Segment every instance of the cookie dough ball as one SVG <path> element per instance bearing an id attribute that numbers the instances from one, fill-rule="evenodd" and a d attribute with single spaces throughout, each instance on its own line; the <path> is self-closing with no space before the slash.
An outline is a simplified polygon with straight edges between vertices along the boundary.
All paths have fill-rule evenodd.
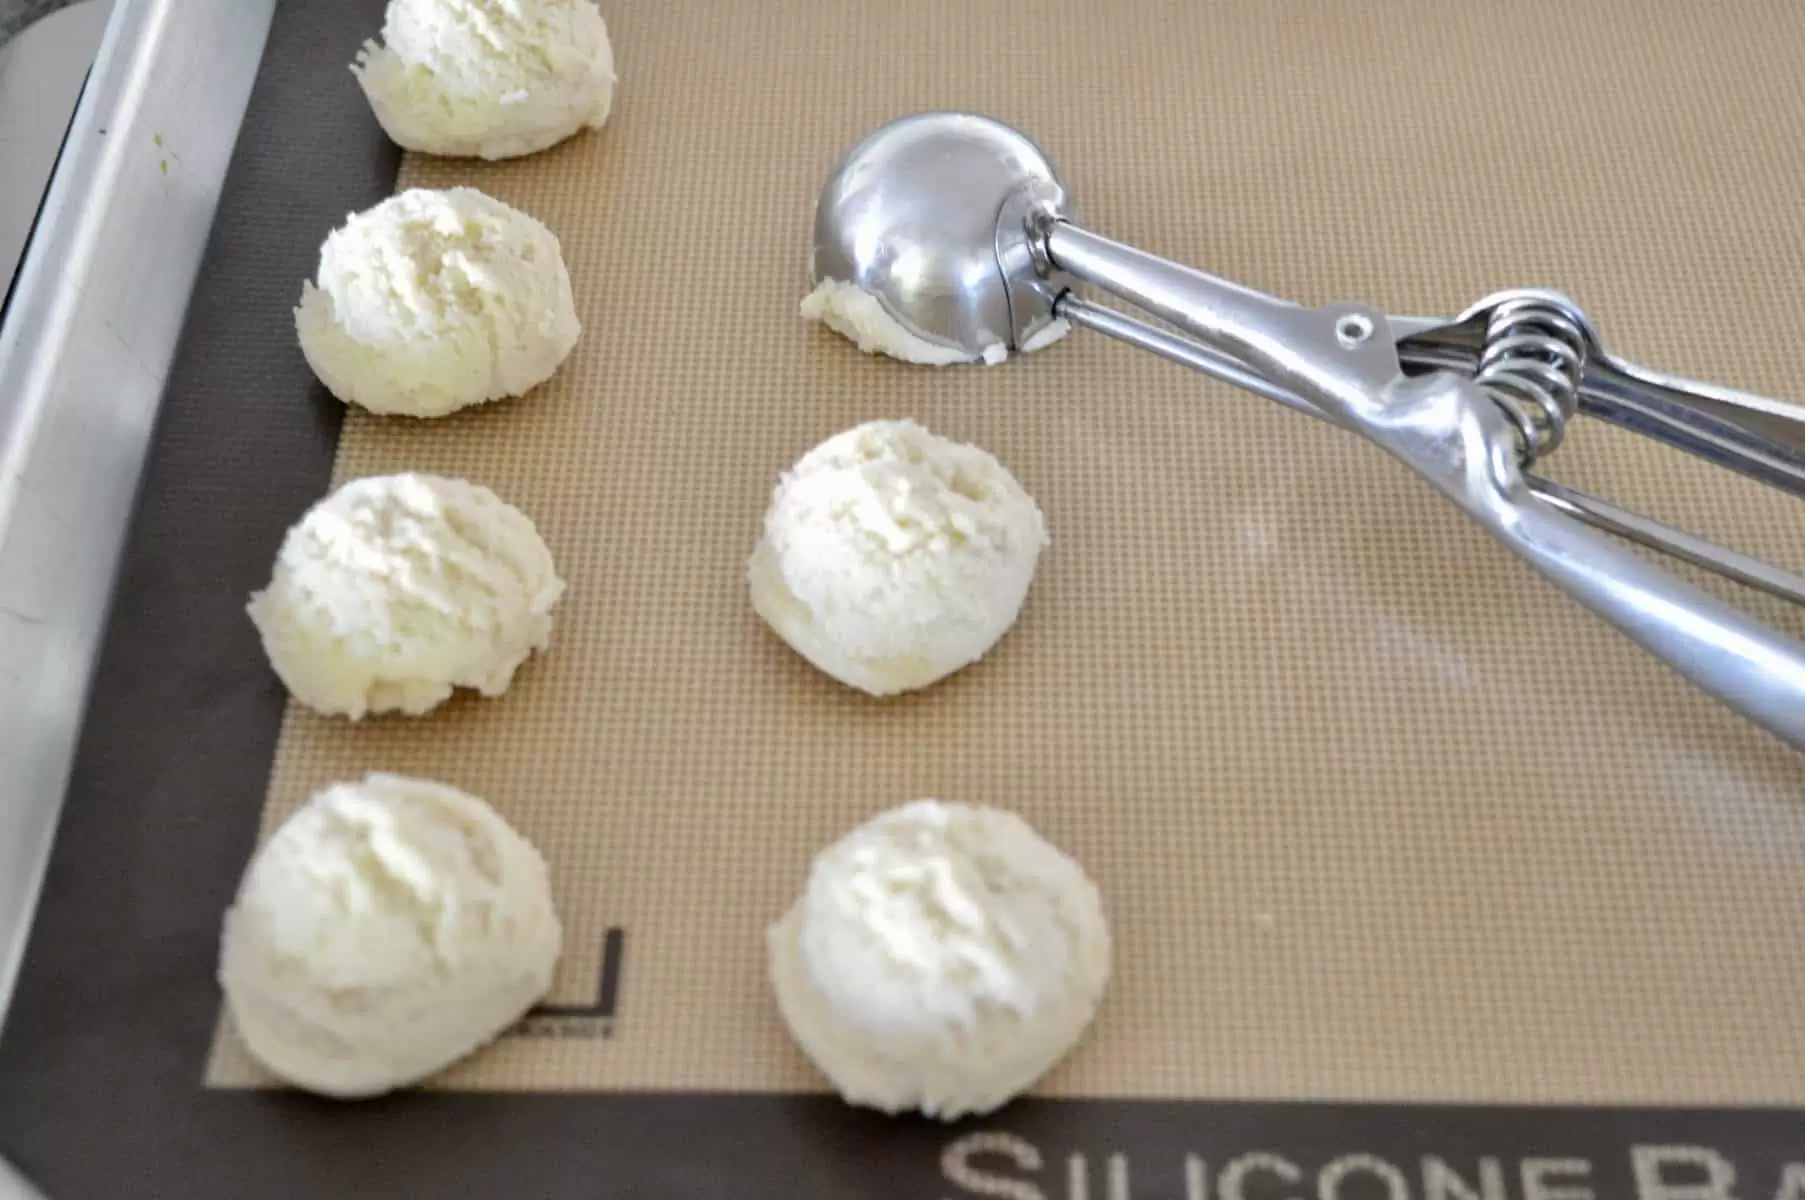
<path id="1" fill-rule="evenodd" d="M 353 68 L 377 119 L 391 139 L 406 149 L 436 155 L 495 160 L 533 154 L 588 128 L 602 128 L 610 115 L 617 80 L 611 43 L 600 11 L 590 0 L 390 0 L 380 43 L 366 42 Z"/>
<path id="2" fill-rule="evenodd" d="M 945 1120 L 992 1111 L 1032 1085 L 1078 1043 L 1098 1008 L 1110 973 L 1111 943 L 1097 889 L 1080 866 L 1010 812 L 928 799 L 889 810 L 816 856 L 803 895 L 767 935 L 771 978 L 781 1014 L 796 1042 L 848 1103 L 895 1113 L 911 1109 Z"/>
<path id="3" fill-rule="evenodd" d="M 520 1018 L 549 989 L 563 937 L 543 857 L 483 800 L 438 782 L 374 773 L 360 782 L 329 786 L 283 823 L 252 859 L 225 919 L 218 976 L 235 1026 L 248 1051 L 271 1072 L 304 1089 L 345 1098 L 374 1095 L 417 1082 L 475 1051 Z"/>
<path id="4" fill-rule="evenodd" d="M 823 323 L 868 354 L 879 354 L 918 365 L 941 366 L 982 362 L 986 365 L 998 365 L 1008 359 L 1008 349 L 1000 342 L 987 347 L 981 355 L 973 355 L 962 349 L 930 342 L 909 331 L 883 308 L 876 298 L 853 283 L 824 280 L 802 301 L 801 314 L 806 319 Z M 1068 322 L 1061 317 L 1048 325 L 1023 346 L 1022 353 L 1033 353 L 1063 338 L 1071 330 Z"/>
<path id="5" fill-rule="evenodd" d="M 880 698 L 923 687 L 981 658 L 1014 625 L 1048 538 L 1040 509 L 1008 470 L 986 451 L 936 435 L 913 421 L 873 421 L 834 436 L 805 454 L 777 485 L 747 571 L 755 611 L 794 649 L 826 674 Z"/>
<path id="6" fill-rule="evenodd" d="M 298 701 L 319 712 L 352 718 L 388 712 L 424 715 L 462 686 L 492 697 L 505 693 L 518 667 L 533 651 L 549 647 L 553 610 L 564 590 L 549 549 L 530 518 L 485 487 L 456 479 L 409 473 L 359 479 L 345 485 L 307 512 L 284 538 L 268 588 L 254 594 L 247 608 L 273 669 Z"/>
<path id="7" fill-rule="evenodd" d="M 574 347 L 582 331 L 558 239 L 542 223 L 473 188 L 411 189 L 349 218 L 321 247 L 317 280 L 304 283 L 295 319 L 301 347 L 313 372 L 338 399 L 376 413 L 431 418 L 490 401 L 521 395 L 553 376 Z"/>

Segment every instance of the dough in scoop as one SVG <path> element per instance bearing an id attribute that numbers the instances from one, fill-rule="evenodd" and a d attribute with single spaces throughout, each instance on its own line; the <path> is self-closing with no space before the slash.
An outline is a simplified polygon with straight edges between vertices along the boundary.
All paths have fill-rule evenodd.
<path id="1" fill-rule="evenodd" d="M 1005 811 L 927 799 L 893 809 L 860 826 L 815 857 L 802 897 L 768 932 L 769 969 L 781 1015 L 797 1043 L 848 1103 L 894 1113 L 912 1109 L 945 1120 L 990 1112 L 1031 1086 L 1078 1044 L 1100 1004 L 1111 969 L 1111 943 L 1098 891 L 1079 864 L 1047 842 L 1021 818 Z"/>
<path id="2" fill-rule="evenodd" d="M 558 239 L 539 221 L 473 188 L 411 189 L 354 216 L 327 237 L 320 254 L 317 282 L 305 281 L 295 319 L 302 350 L 314 373 L 337 398 L 377 413 L 432 418 L 489 401 L 521 395 L 552 377 L 573 349 L 582 331 Z"/>
<path id="3" fill-rule="evenodd" d="M 297 700 L 319 712 L 358 718 L 375 713 L 424 714 L 465 686 L 491 697 L 505 692 L 522 661 L 549 645 L 553 610 L 564 590 L 548 547 L 529 518 L 485 487 L 456 479 L 410 473 L 353 480 L 316 505 L 285 535 L 268 587 L 252 596 L 247 609 L 274 670 Z"/>
<path id="4" fill-rule="evenodd" d="M 1047 537 L 1041 511 L 1011 473 L 987 451 L 936 435 L 913 421 L 872 421 L 836 435 L 806 453 L 777 485 L 747 570 L 753 606 L 766 622 L 798 653 L 836 680 L 879 697 L 924 687 L 981 658 L 1013 625 L 1025 600 Z"/>
<path id="5" fill-rule="evenodd" d="M 330 785 L 284 822 L 252 858 L 224 921 L 218 976 L 236 1029 L 251 1055 L 278 1076 L 306 1090 L 342 1098 L 373 1095 L 412 1084 L 470 1054 L 519 1019 L 549 989 L 563 937 L 543 858 L 484 800 L 437 782 L 373 773 L 359 782 Z"/>
<path id="6" fill-rule="evenodd" d="M 385 133 L 403 148 L 427 154 L 495 160 L 528 155 L 547 148 L 587 128 L 601 128 L 610 116 L 617 79 L 611 43 L 600 11 L 591 0 L 390 0 L 382 32 L 383 44 L 367 41 L 352 69 Z"/>
<path id="7" fill-rule="evenodd" d="M 802 301 L 801 314 L 805 319 L 819 321 L 869 354 L 879 354 L 918 365 L 939 366 L 978 363 L 996 365 L 1008 360 L 1008 349 L 1000 342 L 987 347 L 981 355 L 927 341 L 908 330 L 884 309 L 876 298 L 853 283 L 824 280 Z M 1023 347 L 1022 353 L 1033 353 L 1063 338 L 1071 330 L 1068 322 L 1061 317 L 1049 324 Z"/>

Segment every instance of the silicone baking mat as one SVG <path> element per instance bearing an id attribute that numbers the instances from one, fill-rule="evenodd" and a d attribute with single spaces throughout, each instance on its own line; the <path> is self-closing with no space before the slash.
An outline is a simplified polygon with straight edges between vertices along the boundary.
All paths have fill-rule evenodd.
<path id="1" fill-rule="evenodd" d="M 533 396 L 428 424 L 350 417 L 335 479 L 415 468 L 489 484 L 538 520 L 570 585 L 551 646 L 499 701 L 460 700 L 428 718 L 350 724 L 289 712 L 269 788 L 266 828 L 321 785 L 381 768 L 439 778 L 487 797 L 548 855 L 569 945 L 546 1011 L 431 1085 L 448 1090 L 774 1092 L 821 1086 L 781 1029 L 764 979 L 763 930 L 800 887 L 811 852 L 878 809 L 926 795 L 1012 807 L 1086 864 L 1103 889 L 1118 943 L 1115 979 L 1091 1036 L 1038 1090 L 1051 1095 L 1717 1104 L 1804 1102 L 1805 786 L 1798 759 L 1559 597 L 1377 452 L 1342 434 L 1089 333 L 1001 368 L 929 370 L 871 358 L 799 319 L 815 191 L 842 150 L 878 123 L 918 109 L 976 109 L 1024 129 L 1061 164 L 1092 228 L 1296 300 L 1365 299 L 1396 313 L 1450 313 L 1505 285 L 1555 285 L 1587 305 L 1610 344 L 1635 360 L 1771 395 L 1805 396 L 1800 359 L 1805 9 L 1792 0 L 1715 5 L 1184 0 L 607 4 L 623 82 L 608 128 L 524 161 L 494 165 L 409 159 L 400 186 L 472 184 L 543 219 L 562 240 L 586 332 L 563 372 Z M 867 418 L 903 416 L 996 452 L 1044 506 L 1053 539 L 1020 624 L 983 663 L 920 695 L 879 703 L 837 686 L 783 647 L 751 613 L 742 570 L 778 472 L 821 438 Z M 1798 502 L 1588 421 L 1549 465 L 1552 475 L 1776 561 L 1805 564 Z M 222 1088 L 265 1083 L 224 1026 L 206 1077 Z M 1797 613 L 1725 589 L 1775 621 L 1805 629 Z"/>

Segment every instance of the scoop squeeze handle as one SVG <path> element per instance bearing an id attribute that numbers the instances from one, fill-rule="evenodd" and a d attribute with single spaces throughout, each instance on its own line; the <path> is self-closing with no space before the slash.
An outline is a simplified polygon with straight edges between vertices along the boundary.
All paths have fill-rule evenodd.
<path id="1" fill-rule="evenodd" d="M 1057 308 L 1069 319 L 1307 410 L 1362 435 L 1402 461 L 1548 580 L 1700 688 L 1796 748 L 1805 749 L 1805 646 L 1667 571 L 1659 569 L 1577 519 L 1572 509 L 1535 494 L 1523 469 L 1526 452 L 1522 425 L 1479 383 L 1446 371 L 1407 378 L 1382 315 L 1352 304 L 1312 310 L 1280 301 L 1060 221 L 1046 229 L 1044 244 L 1049 267 L 1095 286 L 1174 325 L 1202 344 L 1183 354 L 1186 343 L 1106 309 L 1063 297 Z"/>

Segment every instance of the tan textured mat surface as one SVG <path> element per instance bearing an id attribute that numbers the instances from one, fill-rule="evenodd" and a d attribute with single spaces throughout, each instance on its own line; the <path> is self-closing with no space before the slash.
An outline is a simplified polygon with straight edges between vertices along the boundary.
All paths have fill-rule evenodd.
<path id="1" fill-rule="evenodd" d="M 428 425 L 353 417 L 343 437 L 339 478 L 417 467 L 488 483 L 538 519 L 570 584 L 553 645 L 500 701 L 459 700 L 427 720 L 348 725 L 290 712 L 270 789 L 271 821 L 323 783 L 380 768 L 437 777 L 488 797 L 550 857 L 570 944 L 552 1002 L 593 1005 L 605 931 L 625 930 L 614 1022 L 513 1035 L 437 1081 L 456 1088 L 769 1090 L 820 1086 L 781 1030 L 764 981 L 762 930 L 792 898 L 814 849 L 877 809 L 927 794 L 1015 807 L 1089 866 L 1103 887 L 1119 942 L 1116 977 L 1092 1037 L 1043 1086 L 1047 1094 L 1805 1103 L 1805 777 L 1798 757 L 1697 694 L 1520 568 L 1395 466 L 1347 436 L 1088 333 L 1005 368 L 929 371 L 871 359 L 798 318 L 815 190 L 839 153 L 878 122 L 921 108 L 971 108 L 1008 120 L 1039 140 L 1069 176 L 1092 227 L 1293 299 L 1365 299 L 1394 312 L 1450 314 L 1498 287 L 1537 283 L 1568 290 L 1631 359 L 1769 394 L 1805 396 L 1797 330 L 1805 319 L 1805 7 L 1792 0 L 1703 4 L 1255 0 L 925 0 L 907 5 L 616 0 L 606 7 L 624 83 L 608 129 L 513 165 L 410 161 L 403 184 L 474 184 L 537 215 L 563 239 L 587 331 L 566 370 L 533 397 Z M 742 568 L 776 475 L 818 439 L 863 419 L 907 415 L 993 450 L 1042 502 L 1054 540 L 1020 624 L 986 662 L 921 695 L 881 704 L 830 683 L 764 630 L 746 602 Z M 1805 565 L 1800 504 L 1586 421 L 1549 466 L 1555 476 L 1795 567 Z M 217 1086 L 261 1082 L 226 1030 L 208 1073 Z M 1798 631 L 1805 619 L 1725 589 Z"/>

